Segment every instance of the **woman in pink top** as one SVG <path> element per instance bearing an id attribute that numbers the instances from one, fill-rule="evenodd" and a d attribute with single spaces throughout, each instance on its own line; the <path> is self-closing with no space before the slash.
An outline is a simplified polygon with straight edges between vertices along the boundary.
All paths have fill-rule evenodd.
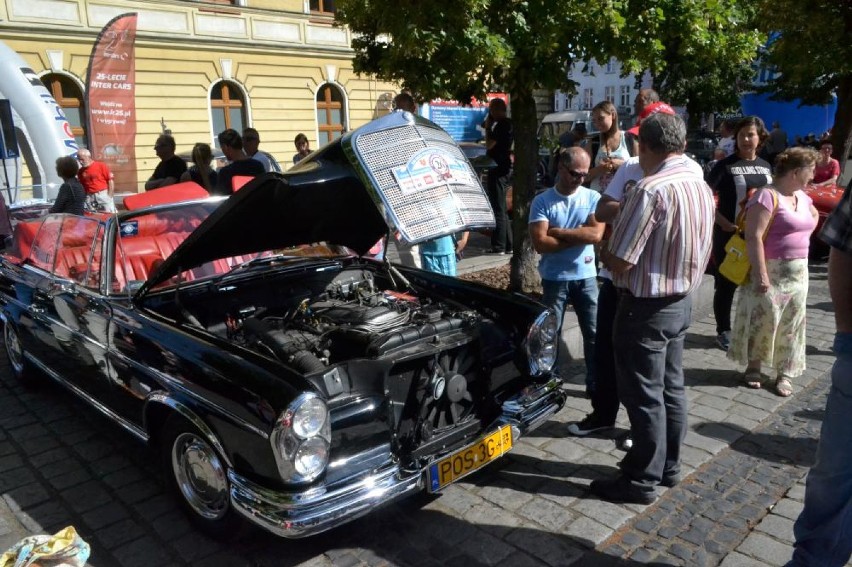
<path id="1" fill-rule="evenodd" d="M 816 164 L 813 181 L 813 185 L 820 186 L 828 186 L 836 184 L 840 173 L 840 166 L 838 161 L 831 157 L 833 146 L 830 140 L 824 140 L 820 143 L 819 150 L 819 155 Z"/>
<path id="2" fill-rule="evenodd" d="M 817 154 L 813 149 L 796 147 L 783 152 L 776 158 L 774 184 L 758 190 L 746 205 L 746 242 L 751 265 L 750 281 L 741 287 L 728 358 L 746 365 L 744 381 L 748 387 L 761 388 L 761 368 L 764 363 L 776 370 L 774 390 L 779 396 L 791 396 L 791 379 L 799 376 L 805 370 L 805 318 L 809 276 L 807 262 L 810 236 L 816 226 L 818 214 L 810 198 L 803 190 L 813 177 Z"/>

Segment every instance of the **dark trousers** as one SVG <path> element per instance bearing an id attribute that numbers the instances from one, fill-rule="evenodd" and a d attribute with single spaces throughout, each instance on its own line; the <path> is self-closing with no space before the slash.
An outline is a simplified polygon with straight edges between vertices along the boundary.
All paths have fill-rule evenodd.
<path id="1" fill-rule="evenodd" d="M 591 393 L 591 403 L 595 417 L 602 423 L 615 423 L 619 406 L 613 343 L 613 326 L 618 304 L 618 293 L 611 280 L 602 277 L 599 291 L 597 313 L 595 350 L 596 386 Z"/>
<path id="2" fill-rule="evenodd" d="M 508 215 L 506 203 L 506 198 L 511 176 L 511 171 L 501 175 L 493 171 L 488 174 L 488 183 L 487 192 L 489 200 L 495 216 L 496 225 L 491 238 L 491 245 L 493 250 L 501 250 L 511 253 L 513 249 L 513 238 L 511 226 Z"/>
<path id="3" fill-rule="evenodd" d="M 637 489 L 650 492 L 664 476 L 672 476 L 680 473 L 680 449 L 687 430 L 687 402 L 685 394 L 682 358 L 685 335 L 690 323 L 692 301 L 690 296 L 677 296 L 658 298 L 639 298 L 625 293 L 620 295 L 613 330 L 613 343 L 618 346 L 615 350 L 618 394 L 629 416 L 633 445 L 620 464 L 622 472 Z"/>
<path id="4" fill-rule="evenodd" d="M 725 246 L 733 233 L 723 231 L 715 226 L 713 236 L 713 257 L 716 268 L 714 272 L 714 288 L 713 309 L 716 322 L 716 333 L 720 334 L 731 330 L 731 313 L 734 296 L 738 286 L 717 272 L 725 256 Z"/>

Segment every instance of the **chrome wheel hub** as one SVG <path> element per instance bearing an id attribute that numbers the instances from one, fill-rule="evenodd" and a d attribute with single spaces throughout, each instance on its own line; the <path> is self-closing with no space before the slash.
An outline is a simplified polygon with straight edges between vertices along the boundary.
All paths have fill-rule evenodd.
<path id="1" fill-rule="evenodd" d="M 21 345 L 16 331 L 11 324 L 7 322 L 4 326 L 4 336 L 5 344 L 9 359 L 15 373 L 20 374 L 23 370 L 23 349 Z"/>
<path id="2" fill-rule="evenodd" d="M 205 519 L 214 520 L 222 519 L 228 511 L 229 499 L 227 479 L 225 469 L 213 448 L 200 437 L 191 433 L 182 433 L 174 440 L 171 457 L 173 470 L 179 489 L 193 510 Z"/>

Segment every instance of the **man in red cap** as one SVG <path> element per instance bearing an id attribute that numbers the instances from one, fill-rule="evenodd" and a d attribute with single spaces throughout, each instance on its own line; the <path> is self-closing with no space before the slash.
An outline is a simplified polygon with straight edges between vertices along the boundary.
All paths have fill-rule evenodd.
<path id="1" fill-rule="evenodd" d="M 627 131 L 627 142 L 631 155 L 637 155 L 638 149 L 638 139 L 639 127 L 642 121 L 648 117 L 654 114 L 660 113 L 672 115 L 676 114 L 673 108 L 665 102 L 659 101 L 657 96 L 657 100 L 645 106 L 638 114 L 638 120 L 635 126 L 634 126 Z M 652 93 L 657 94 L 650 89 Z M 637 95 L 637 101 L 640 99 Z"/>

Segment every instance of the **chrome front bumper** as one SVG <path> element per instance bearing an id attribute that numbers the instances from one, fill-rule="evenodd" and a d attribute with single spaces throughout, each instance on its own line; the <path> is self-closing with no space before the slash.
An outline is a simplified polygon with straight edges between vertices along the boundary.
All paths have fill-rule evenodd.
<path id="1" fill-rule="evenodd" d="M 229 471 L 231 502 L 236 510 L 257 525 L 281 537 L 296 538 L 311 536 L 349 522 L 399 498 L 424 488 L 426 466 L 417 471 L 402 470 L 397 464 L 389 463 L 370 474 L 332 487 L 321 486 L 298 492 L 280 492 L 267 489 Z M 533 386 L 503 403 L 503 414 L 488 430 L 507 424 L 512 425 L 513 439 L 519 439 L 540 425 L 563 406 L 565 399 L 561 380 L 553 379 L 547 383 Z"/>

